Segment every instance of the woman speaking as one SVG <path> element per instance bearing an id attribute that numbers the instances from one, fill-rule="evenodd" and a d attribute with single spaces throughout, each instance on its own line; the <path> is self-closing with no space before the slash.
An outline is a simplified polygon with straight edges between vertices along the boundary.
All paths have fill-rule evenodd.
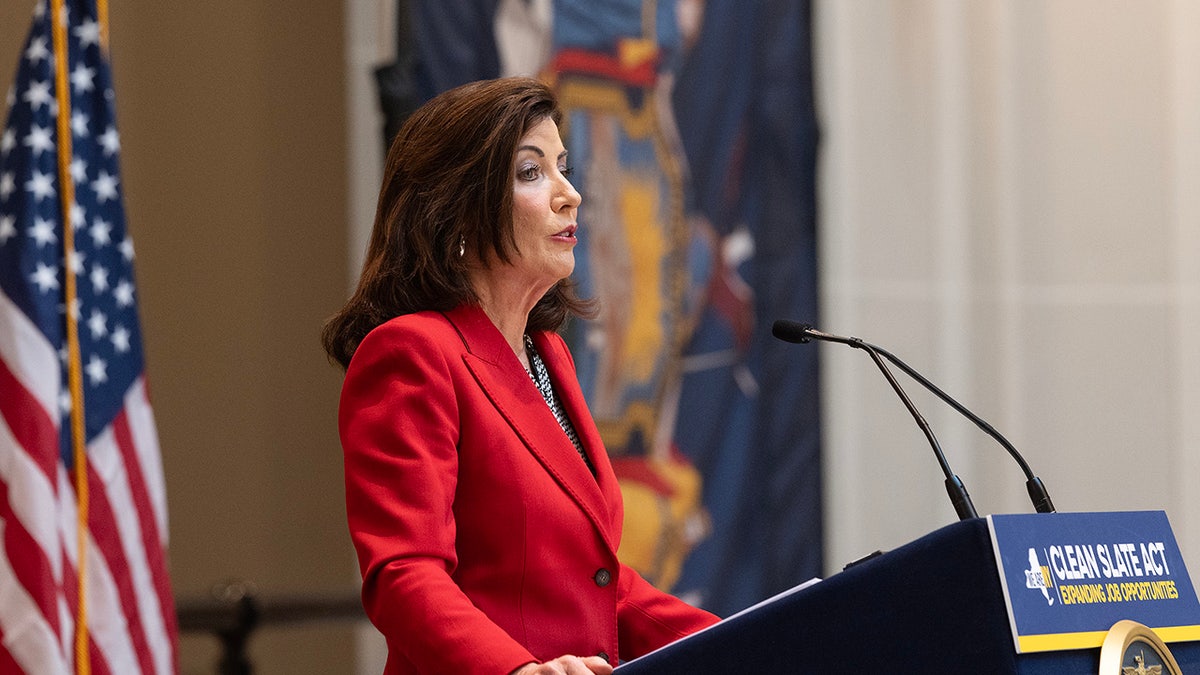
<path id="1" fill-rule="evenodd" d="M 557 331 L 569 317 L 587 315 L 590 306 L 575 296 L 569 278 L 573 270 L 581 197 L 568 180 L 570 164 L 557 128 L 561 116 L 551 90 L 535 79 L 509 78 L 467 84 L 440 95 L 411 115 L 390 147 L 372 237 L 357 290 L 323 330 L 324 348 L 346 370 L 338 422 L 344 453 L 349 527 L 360 562 L 366 613 L 388 641 L 387 673 L 606 674 L 620 660 L 636 657 L 715 622 L 718 618 L 659 591 L 617 560 L 623 514 L 620 489 L 576 378 L 572 358 Z"/>

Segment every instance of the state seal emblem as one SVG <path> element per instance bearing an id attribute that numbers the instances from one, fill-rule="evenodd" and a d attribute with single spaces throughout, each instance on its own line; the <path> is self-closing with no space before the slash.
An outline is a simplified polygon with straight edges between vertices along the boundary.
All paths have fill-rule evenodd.
<path id="1" fill-rule="evenodd" d="M 1182 671 L 1167 646 L 1152 629 L 1140 623 L 1129 620 L 1121 620 L 1112 626 L 1108 632 L 1101 649 L 1099 675 L 1182 675 Z"/>

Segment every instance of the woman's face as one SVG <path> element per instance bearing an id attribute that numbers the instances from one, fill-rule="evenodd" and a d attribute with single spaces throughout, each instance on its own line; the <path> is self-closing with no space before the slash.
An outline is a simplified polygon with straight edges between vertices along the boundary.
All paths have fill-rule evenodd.
<path id="1" fill-rule="evenodd" d="M 582 198 L 568 180 L 567 154 L 553 119 L 545 118 L 534 126 L 520 139 L 514 160 L 513 223 L 517 251 L 512 260 L 514 268 L 536 286 L 544 286 L 543 291 L 571 274 L 574 268 L 574 249 L 576 242 L 577 212 Z"/>

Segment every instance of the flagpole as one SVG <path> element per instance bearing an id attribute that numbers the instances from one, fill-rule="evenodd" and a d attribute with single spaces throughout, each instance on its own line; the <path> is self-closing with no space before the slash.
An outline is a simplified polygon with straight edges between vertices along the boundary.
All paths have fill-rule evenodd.
<path id="1" fill-rule="evenodd" d="M 77 547 L 77 607 L 74 642 L 76 675 L 90 675 L 89 637 L 88 633 L 86 568 L 89 500 L 88 496 L 86 444 L 81 354 L 78 331 L 78 322 L 74 312 L 77 297 L 76 280 L 71 261 L 75 253 L 72 209 L 75 200 L 73 179 L 70 169 L 72 154 L 70 118 L 70 93 L 68 83 L 69 56 L 67 48 L 64 0 L 51 0 L 51 16 L 54 56 L 57 111 L 57 143 L 61 220 L 63 224 L 64 296 L 68 353 L 68 379 L 71 402 L 70 419 L 75 487 L 77 495 Z"/>
<path id="2" fill-rule="evenodd" d="M 108 4 L 107 0 L 97 0 L 97 22 L 99 26 L 100 36 L 99 40 L 102 50 L 107 51 L 108 47 Z"/>

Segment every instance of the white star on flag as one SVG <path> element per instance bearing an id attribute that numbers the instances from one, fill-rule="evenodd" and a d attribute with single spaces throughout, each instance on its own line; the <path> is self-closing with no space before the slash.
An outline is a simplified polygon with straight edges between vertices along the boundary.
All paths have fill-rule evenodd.
<path id="1" fill-rule="evenodd" d="M 93 339 L 98 339 L 104 336 L 107 332 L 107 327 L 106 325 L 107 319 L 105 315 L 97 309 L 93 309 L 87 324 Z"/>
<path id="2" fill-rule="evenodd" d="M 68 257 L 68 264 L 73 273 L 77 276 L 84 274 L 84 265 L 87 254 L 74 249 Z"/>
<path id="3" fill-rule="evenodd" d="M 54 222 L 39 218 L 35 218 L 34 225 L 30 227 L 28 231 L 30 235 L 37 243 L 39 247 L 56 243 L 58 239 L 55 233 Z"/>
<path id="4" fill-rule="evenodd" d="M 71 204 L 69 216 L 71 224 L 74 228 L 78 228 L 82 226 L 86 223 L 86 213 L 84 208 L 77 202 Z"/>
<path id="5" fill-rule="evenodd" d="M 99 264 L 93 265 L 90 277 L 94 293 L 99 294 L 108 289 L 109 285 L 108 278 L 108 270 Z"/>
<path id="6" fill-rule="evenodd" d="M 104 149 L 104 154 L 106 157 L 115 154 L 120 148 L 119 137 L 115 127 L 109 126 L 103 134 L 97 140 Z"/>
<path id="7" fill-rule="evenodd" d="M 132 284 L 123 279 L 118 284 L 113 293 L 117 305 L 122 308 L 132 306 L 134 301 L 134 288 Z"/>
<path id="8" fill-rule="evenodd" d="M 87 162 L 84 159 L 76 157 L 71 163 L 69 169 L 75 183 L 82 183 L 86 181 Z"/>
<path id="9" fill-rule="evenodd" d="M 95 70 L 87 67 L 81 63 L 76 65 L 75 69 L 70 73 L 70 81 L 73 87 L 79 92 L 90 92 L 95 88 L 94 85 Z"/>
<path id="10" fill-rule="evenodd" d="M 34 274 L 30 277 L 32 282 L 37 285 L 40 291 L 44 293 L 49 291 L 58 289 L 60 285 L 57 279 L 57 269 L 38 261 Z"/>
<path id="11" fill-rule="evenodd" d="M 51 93 L 51 82 L 47 81 L 45 82 L 31 82 L 22 99 L 30 104 L 35 111 L 42 106 L 50 106 L 53 101 L 53 97 Z"/>
<path id="12" fill-rule="evenodd" d="M 131 238 L 126 237 L 119 246 L 119 249 L 123 257 L 127 261 L 132 261 L 135 256 L 134 246 Z"/>
<path id="13" fill-rule="evenodd" d="M 85 366 L 85 370 L 88 376 L 90 384 L 94 386 L 101 384 L 107 381 L 107 362 L 95 354 L 92 354 L 87 365 Z"/>
<path id="14" fill-rule="evenodd" d="M 36 63 L 42 60 L 50 58 L 51 54 L 44 39 L 39 37 L 32 40 L 25 52 L 25 58 L 31 62 Z"/>
<path id="15" fill-rule="evenodd" d="M 88 133 L 88 125 L 89 119 L 87 115 L 77 111 L 72 113 L 71 124 L 72 133 L 77 136 L 86 136 Z"/>
<path id="16" fill-rule="evenodd" d="M 129 351 L 130 347 L 130 332 L 121 325 L 116 325 L 111 335 L 111 340 L 115 350 L 119 353 L 125 353 Z"/>
<path id="17" fill-rule="evenodd" d="M 48 152 L 52 153 L 54 149 L 53 138 L 50 129 L 41 127 L 36 125 L 31 128 L 30 132 L 24 139 L 24 145 L 31 148 L 37 157 L 43 152 Z"/>
<path id="18" fill-rule="evenodd" d="M 96 179 L 91 185 L 95 193 L 98 202 L 103 203 L 109 200 L 117 198 L 117 191 L 118 181 L 116 177 L 108 174 L 105 170 L 101 170 Z"/>
<path id="19" fill-rule="evenodd" d="M 56 193 L 53 184 L 53 174 L 44 174 L 35 169 L 32 173 L 30 179 L 25 184 L 25 189 L 32 193 L 36 200 L 47 199 L 52 199 Z"/>
<path id="20" fill-rule="evenodd" d="M 16 222 L 15 216 L 7 215 L 0 217 L 0 246 L 6 244 L 8 240 L 16 235 L 15 221 Z"/>
<path id="21" fill-rule="evenodd" d="M 100 28 L 99 24 L 89 18 L 75 29 L 72 33 L 80 40 L 81 46 L 95 45 L 99 43 L 99 38 Z"/>
<path id="22" fill-rule="evenodd" d="M 111 239 L 110 235 L 112 228 L 111 224 L 97 217 L 89 231 L 93 241 L 94 245 L 98 247 L 107 245 L 111 243 Z"/>

